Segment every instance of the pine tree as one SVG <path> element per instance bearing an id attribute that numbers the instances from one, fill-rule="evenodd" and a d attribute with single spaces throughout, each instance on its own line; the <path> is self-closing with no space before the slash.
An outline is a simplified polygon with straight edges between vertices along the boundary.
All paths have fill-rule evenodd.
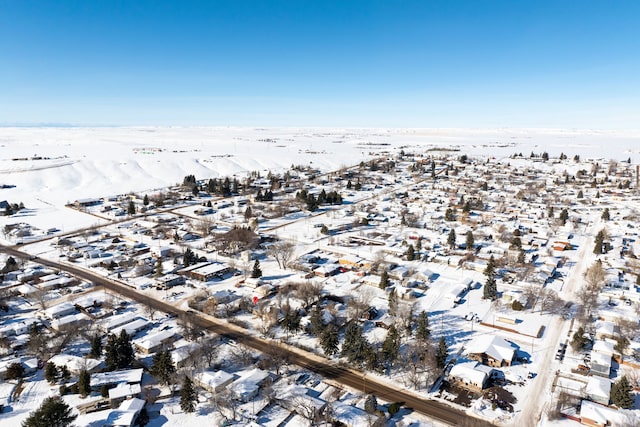
<path id="1" fill-rule="evenodd" d="M 518 264 L 524 264 L 525 262 L 525 251 L 521 248 L 519 251 L 517 261 Z"/>
<path id="2" fill-rule="evenodd" d="M 78 384 L 79 393 L 81 397 L 85 397 L 88 396 L 91 392 L 90 380 L 90 376 L 89 372 L 85 369 L 84 369 L 80 372 Z"/>
<path id="3" fill-rule="evenodd" d="M 382 345 L 382 356 L 384 361 L 392 365 L 395 360 L 397 359 L 400 347 L 400 336 L 395 326 L 396 325 L 391 325 L 387 333 L 387 335 Z"/>
<path id="4" fill-rule="evenodd" d="M 595 239 L 593 254 L 603 254 L 604 238 L 605 235 L 604 230 L 600 230 L 596 236 Z"/>
<path id="5" fill-rule="evenodd" d="M 565 225 L 569 217 L 569 214 L 567 209 L 565 207 L 561 212 L 559 218 L 561 225 Z"/>
<path id="6" fill-rule="evenodd" d="M 112 371 L 118 369 L 118 343 L 117 338 L 114 334 L 110 334 L 107 339 L 107 342 L 105 348 L 105 367 L 107 371 Z"/>
<path id="7" fill-rule="evenodd" d="M 48 362 L 45 366 L 45 378 L 50 384 L 54 384 L 56 382 L 58 374 L 58 369 L 56 365 L 52 362 Z"/>
<path id="8" fill-rule="evenodd" d="M 444 336 L 440 336 L 439 342 L 436 354 L 436 358 L 437 366 L 442 369 L 446 366 L 446 362 L 448 355 L 448 350 L 446 342 Z"/>
<path id="9" fill-rule="evenodd" d="M 131 200 L 130 200 L 128 205 L 127 212 L 128 215 L 135 215 L 136 211 L 135 205 L 133 201 Z"/>
<path id="10" fill-rule="evenodd" d="M 156 353 L 153 358 L 151 368 L 150 366 L 150 371 L 156 378 L 160 382 L 166 385 L 170 383 L 172 374 L 175 373 L 175 367 L 170 353 L 167 349 Z"/>
<path id="11" fill-rule="evenodd" d="M 148 195 L 146 194 L 145 193 L 143 200 L 143 204 L 144 206 L 148 206 L 150 202 L 149 199 Z"/>
<path id="12" fill-rule="evenodd" d="M 415 259 L 415 250 L 412 244 L 409 244 L 409 245 L 406 252 L 406 256 L 408 261 L 414 261 Z"/>
<path id="13" fill-rule="evenodd" d="M 134 357 L 134 351 L 131 342 L 131 337 L 127 334 L 125 330 L 122 330 L 117 340 L 118 344 L 118 368 L 125 368 L 130 366 L 133 361 Z"/>
<path id="14" fill-rule="evenodd" d="M 258 278 L 262 277 L 262 271 L 260 265 L 259 260 L 256 259 L 254 263 L 252 271 L 251 278 Z"/>
<path id="15" fill-rule="evenodd" d="M 317 303 L 312 310 L 309 320 L 310 330 L 312 334 L 319 337 L 324 329 L 322 310 L 319 303 Z"/>
<path id="16" fill-rule="evenodd" d="M 584 198 L 584 195 L 582 190 L 579 190 L 578 195 L 577 193 L 577 198 L 580 199 Z"/>
<path id="17" fill-rule="evenodd" d="M 419 313 L 417 320 L 416 339 L 420 342 L 425 343 L 429 340 L 430 332 L 427 312 L 424 310 Z"/>
<path id="18" fill-rule="evenodd" d="M 380 277 L 379 288 L 382 289 L 386 289 L 389 285 L 389 278 L 387 270 L 383 270 Z"/>
<path id="19" fill-rule="evenodd" d="M 396 315 L 398 306 L 398 302 L 397 293 L 395 288 L 393 288 L 389 293 L 388 299 L 389 309 L 389 315 L 394 316 Z"/>
<path id="20" fill-rule="evenodd" d="M 610 219 L 610 213 L 609 208 L 605 208 L 602 213 L 601 218 L 602 219 L 605 221 L 609 221 Z"/>
<path id="21" fill-rule="evenodd" d="M 612 385 L 610 393 L 610 397 L 613 404 L 621 408 L 625 409 L 629 409 L 633 408 L 634 404 L 634 400 L 633 389 L 625 374 L 623 377 Z"/>
<path id="22" fill-rule="evenodd" d="M 77 417 L 77 415 L 72 414 L 72 409 L 64 401 L 60 396 L 46 397 L 40 406 L 40 407 L 31 413 L 22 423 L 22 427 L 65 427 L 70 426 Z"/>
<path id="23" fill-rule="evenodd" d="M 91 348 L 89 356 L 92 358 L 100 358 L 102 354 L 102 339 L 100 335 L 97 334 L 92 336 L 91 341 Z"/>
<path id="24" fill-rule="evenodd" d="M 328 324 L 324 329 L 320 335 L 320 344 L 324 352 L 328 357 L 338 352 L 339 337 L 337 328 L 332 324 Z"/>
<path id="25" fill-rule="evenodd" d="M 378 409 L 378 405 L 376 396 L 373 394 L 371 394 L 367 396 L 367 397 L 364 404 L 364 409 L 367 413 L 374 414 Z"/>
<path id="26" fill-rule="evenodd" d="M 466 234 L 466 248 L 468 251 L 472 251 L 474 248 L 475 241 L 473 233 L 470 229 Z"/>
<path id="27" fill-rule="evenodd" d="M 486 276 L 486 280 L 483 291 L 483 298 L 494 300 L 497 296 L 497 289 L 495 267 L 495 261 L 492 255 L 485 269 L 484 274 Z"/>
<path id="28" fill-rule="evenodd" d="M 456 245 L 456 234 L 454 229 L 452 228 L 449 233 L 447 240 L 447 243 L 451 249 L 454 249 Z"/>
<path id="29" fill-rule="evenodd" d="M 180 405 L 181 409 L 185 412 L 190 413 L 195 411 L 195 406 L 197 399 L 197 395 L 192 383 L 191 379 L 187 376 L 185 376 L 182 386 L 180 396 Z"/>
<path id="30" fill-rule="evenodd" d="M 59 367 L 60 376 L 63 382 L 65 382 L 69 380 L 71 376 L 70 372 L 67 367 L 66 365 L 63 365 Z"/>

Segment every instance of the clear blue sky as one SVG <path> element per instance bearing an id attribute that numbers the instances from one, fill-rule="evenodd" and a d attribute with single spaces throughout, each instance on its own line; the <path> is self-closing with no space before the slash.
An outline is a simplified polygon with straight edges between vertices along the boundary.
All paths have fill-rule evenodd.
<path id="1" fill-rule="evenodd" d="M 120 0 L 0 0 L 0 123 L 54 123 L 122 125 L 214 125 L 394 127 L 499 127 L 640 128 L 640 1 L 636 0 L 472 0 L 468 1 L 254 0 L 204 1 Z"/>

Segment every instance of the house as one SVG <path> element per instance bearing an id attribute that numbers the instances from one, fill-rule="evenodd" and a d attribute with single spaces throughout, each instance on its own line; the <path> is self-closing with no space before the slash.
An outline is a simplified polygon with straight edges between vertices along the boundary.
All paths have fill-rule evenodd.
<path id="1" fill-rule="evenodd" d="M 211 280 L 223 278 L 224 275 L 229 273 L 233 270 L 228 265 L 221 263 L 202 262 L 185 268 L 178 271 L 178 273 L 198 281 L 207 282 Z"/>
<path id="2" fill-rule="evenodd" d="M 580 414 L 580 420 L 583 425 L 595 427 L 602 427 L 610 425 L 616 425 L 616 422 L 621 418 L 617 410 L 586 400 L 581 401 Z"/>
<path id="3" fill-rule="evenodd" d="M 222 370 L 214 372 L 208 371 L 204 371 L 195 375 L 194 380 L 195 383 L 208 391 L 218 393 L 225 389 L 228 385 L 232 383 L 236 377 L 232 374 L 226 372 Z"/>
<path id="4" fill-rule="evenodd" d="M 57 319 L 74 313 L 77 311 L 75 305 L 69 302 L 63 302 L 58 304 L 57 304 L 48 308 L 44 310 L 44 314 L 50 319 Z"/>
<path id="5" fill-rule="evenodd" d="M 451 383 L 455 383 L 465 388 L 476 391 L 480 391 L 484 389 L 493 371 L 490 367 L 485 366 L 475 361 L 471 362 L 464 362 L 455 364 L 450 371 L 448 377 Z"/>
<path id="6" fill-rule="evenodd" d="M 102 385 L 112 385 L 124 383 L 131 384 L 138 384 L 142 382 L 143 368 L 136 369 L 131 369 L 107 372 L 97 373 L 91 375 L 91 381 L 90 383 L 93 390 L 99 390 Z"/>
<path id="7" fill-rule="evenodd" d="M 318 267 L 314 270 L 313 271 L 316 276 L 323 277 L 329 277 L 334 275 L 338 273 L 340 268 L 339 265 L 335 264 L 326 264 Z"/>
<path id="8" fill-rule="evenodd" d="M 333 418 L 341 424 L 347 427 L 358 427 L 363 426 L 376 425 L 376 421 L 378 420 L 378 416 L 374 414 L 370 414 L 359 408 L 339 401 L 332 404 Z"/>
<path id="9" fill-rule="evenodd" d="M 592 350 L 590 354 L 591 360 L 590 373 L 601 376 L 609 379 L 611 369 L 612 359 L 611 355 L 604 354 L 594 350 Z"/>
<path id="10" fill-rule="evenodd" d="M 137 424 L 138 417 L 146 402 L 144 400 L 136 398 L 131 398 L 123 401 L 118 409 L 110 412 L 103 426 L 108 427 L 132 427 Z"/>
<path id="11" fill-rule="evenodd" d="M 183 285 L 186 281 L 184 277 L 174 274 L 168 274 L 156 279 L 156 284 L 157 288 L 162 289 L 167 289 L 176 286 Z"/>
<path id="12" fill-rule="evenodd" d="M 94 359 L 65 354 L 59 354 L 50 358 L 49 361 L 59 367 L 66 366 L 70 373 L 77 376 L 82 370 L 86 370 L 90 373 L 93 373 L 99 370 L 102 366 L 102 362 L 98 360 Z"/>
<path id="13" fill-rule="evenodd" d="M 612 322 L 604 321 L 605 322 L 600 322 L 596 328 L 596 332 L 595 337 L 598 340 L 612 339 L 616 339 L 620 334 L 619 327 Z"/>
<path id="14" fill-rule="evenodd" d="M 141 387 L 140 383 L 133 384 L 123 383 L 119 383 L 116 387 L 109 389 L 108 393 L 112 406 L 113 407 L 127 399 L 135 398 L 139 396 L 141 392 Z"/>
<path id="15" fill-rule="evenodd" d="M 85 314 L 81 312 L 57 318 L 51 321 L 51 327 L 57 331 L 62 331 L 82 328 L 90 323 L 90 317 Z"/>
<path id="16" fill-rule="evenodd" d="M 134 344 L 138 350 L 144 354 L 150 354 L 162 349 L 170 346 L 175 339 L 176 333 L 173 329 L 167 329 L 141 338 L 141 339 L 135 341 Z"/>
<path id="17" fill-rule="evenodd" d="M 260 388 L 270 376 L 269 372 L 256 368 L 243 374 L 228 387 L 235 397 L 235 398 L 244 402 L 249 401 L 258 394 Z"/>
<path id="18" fill-rule="evenodd" d="M 493 336 L 489 339 L 485 336 L 479 336 L 470 342 L 467 346 L 468 355 L 469 359 L 477 361 L 489 366 L 494 367 L 510 366 L 515 356 L 515 348 L 507 341 L 497 336 Z"/>
<path id="19" fill-rule="evenodd" d="M 612 385 L 610 380 L 607 378 L 603 378 L 596 376 L 590 377 L 585 390 L 586 397 L 593 401 L 604 405 L 608 405 L 610 396 L 611 388 Z"/>
<path id="20" fill-rule="evenodd" d="M 276 402 L 282 407 L 299 414 L 308 419 L 314 419 L 316 415 L 320 414 L 325 406 L 326 402 L 310 394 L 310 390 L 306 387 L 295 384 L 292 384 L 283 389 L 279 389 L 276 394 Z"/>

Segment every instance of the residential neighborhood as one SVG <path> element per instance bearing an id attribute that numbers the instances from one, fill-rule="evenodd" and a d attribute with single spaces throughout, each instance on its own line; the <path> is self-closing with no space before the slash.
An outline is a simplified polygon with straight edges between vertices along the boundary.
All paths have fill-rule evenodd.
<path id="1" fill-rule="evenodd" d="M 97 426 L 170 425 L 175 413 L 204 415 L 216 425 L 448 425 L 449 421 L 376 392 L 375 383 L 392 384 L 424 402 L 436 402 L 470 425 L 528 425 L 533 418 L 554 425 L 636 425 L 640 419 L 635 401 L 640 369 L 640 269 L 634 252 L 640 252 L 638 169 L 630 160 L 584 159 L 578 154 L 518 153 L 499 159 L 442 150 L 381 149 L 365 161 L 331 171 L 296 165 L 282 172 L 254 171 L 241 176 L 202 179 L 188 174 L 180 184 L 152 192 L 104 195 L 68 202 L 66 209 L 96 218 L 96 225 L 79 230 L 41 229 L 15 214 L 7 216 L 3 231 L 4 250 L 1 295 L 0 422 L 18 423 L 47 396 L 59 396 L 77 415 L 75 424 Z M 358 388 L 291 362 L 294 352 L 345 368 L 363 380 Z M 204 324 L 224 325 L 235 333 L 217 333 Z M 258 351 L 256 341 L 271 347 L 270 352 Z"/>

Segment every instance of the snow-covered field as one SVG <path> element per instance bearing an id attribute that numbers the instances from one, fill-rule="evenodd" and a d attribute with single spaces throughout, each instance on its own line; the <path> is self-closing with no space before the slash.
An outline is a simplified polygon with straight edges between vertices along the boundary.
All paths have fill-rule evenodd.
<path id="1" fill-rule="evenodd" d="M 283 170 L 293 165 L 311 165 L 324 171 L 333 170 L 365 160 L 374 154 L 400 147 L 432 149 L 456 149 L 465 154 L 502 157 L 518 152 L 526 153 L 547 151 L 552 156 L 563 152 L 570 156 L 613 158 L 620 160 L 640 154 L 640 132 L 608 132 L 564 130 L 490 129 L 365 129 L 223 128 L 108 128 L 0 128 L 0 184 L 14 187 L 0 189 L 0 199 L 16 203 L 22 202 L 28 209 L 29 222 L 44 229 L 55 226 L 69 229 L 95 224 L 95 219 L 63 208 L 64 204 L 81 199 L 157 189 L 181 182 L 184 176 L 192 174 L 199 179 L 236 175 L 240 177 L 251 171 Z"/>

